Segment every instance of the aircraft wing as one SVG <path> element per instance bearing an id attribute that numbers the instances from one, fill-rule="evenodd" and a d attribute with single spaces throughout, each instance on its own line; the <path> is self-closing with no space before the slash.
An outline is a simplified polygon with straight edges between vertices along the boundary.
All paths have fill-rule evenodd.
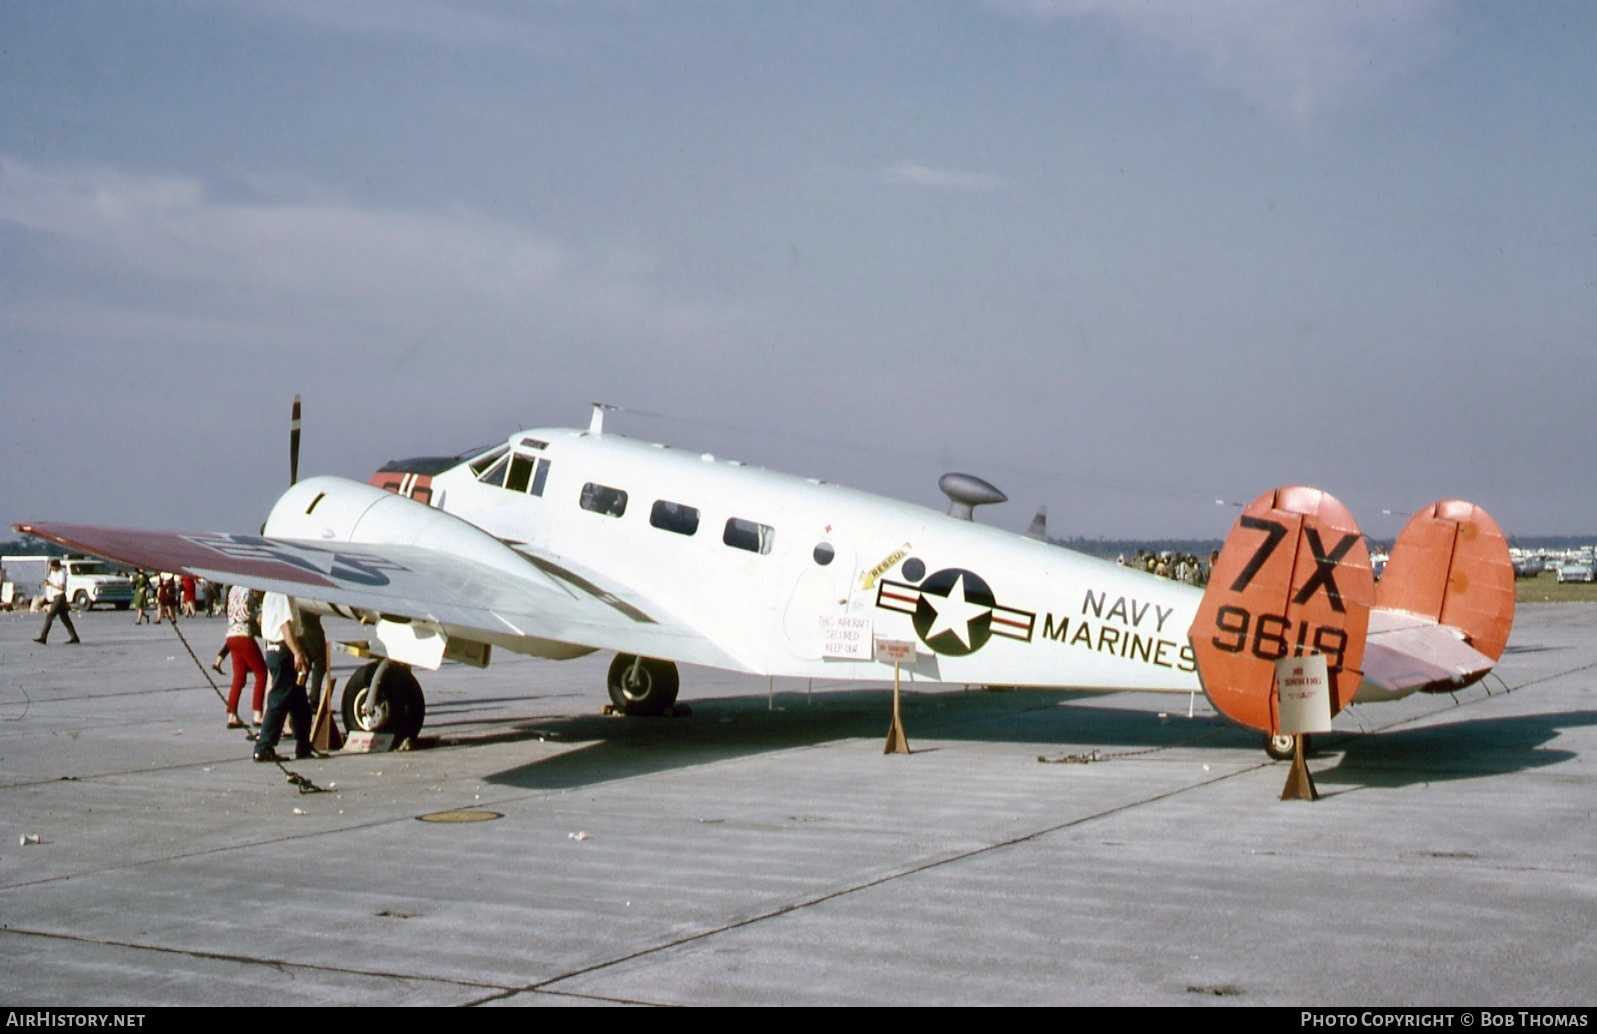
<path id="1" fill-rule="evenodd" d="M 435 623 L 451 636 L 502 643 L 531 639 L 739 670 L 750 669 L 697 631 L 622 585 L 602 585 L 592 572 L 579 571 L 557 557 L 542 556 L 521 545 L 515 549 L 491 539 L 465 552 L 407 543 L 350 543 L 218 533 L 180 533 L 52 523 L 16 525 L 16 529 L 79 550 L 150 570 L 189 574 L 212 581 L 240 584 L 387 617 Z"/>
<path id="2" fill-rule="evenodd" d="M 1441 689 L 1465 685 L 1483 676 L 1493 668 L 1495 660 L 1470 646 L 1460 631 L 1437 621 L 1395 610 L 1375 608 L 1371 610 L 1364 657 L 1364 680 L 1389 692 L 1400 693 L 1422 688 Z"/>

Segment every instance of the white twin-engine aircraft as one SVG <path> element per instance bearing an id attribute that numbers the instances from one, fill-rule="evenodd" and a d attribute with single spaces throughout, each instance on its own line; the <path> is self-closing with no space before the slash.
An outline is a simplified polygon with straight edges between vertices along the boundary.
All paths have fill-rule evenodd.
<path id="1" fill-rule="evenodd" d="M 876 639 L 913 643 L 908 668 L 922 681 L 1030 687 L 1206 692 L 1220 712 L 1264 734 L 1273 755 L 1285 755 L 1293 741 L 1279 733 L 1275 662 L 1284 655 L 1326 655 L 1335 714 L 1350 702 L 1456 689 L 1484 676 L 1502 653 L 1513 620 L 1513 572 L 1504 536 L 1484 510 L 1456 501 L 1436 502 L 1408 522 L 1377 585 L 1359 527 L 1338 501 L 1317 490 L 1291 486 L 1266 493 L 1242 512 L 1204 591 L 973 522 L 971 508 L 1004 497 L 978 478 L 949 474 L 942 483 L 953 502 L 949 513 L 604 432 L 601 406 L 588 429 L 539 429 L 457 456 L 392 462 L 365 483 L 325 475 L 294 484 L 276 503 L 260 535 L 168 533 L 61 524 L 20 524 L 19 530 L 125 563 L 287 593 L 310 609 L 367 625 L 373 660 L 346 684 L 341 708 L 348 727 L 414 737 L 426 711 L 412 668 L 437 669 L 445 659 L 485 667 L 493 647 L 557 660 L 613 649 L 607 685 L 614 705 L 627 715 L 660 715 L 676 701 L 679 661 L 772 676 L 886 681 L 894 671 L 872 649 Z"/>

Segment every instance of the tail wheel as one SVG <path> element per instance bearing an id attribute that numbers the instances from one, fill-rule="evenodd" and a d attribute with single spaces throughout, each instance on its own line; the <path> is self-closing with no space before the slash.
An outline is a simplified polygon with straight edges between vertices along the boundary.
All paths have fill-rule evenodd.
<path id="1" fill-rule="evenodd" d="M 607 680 L 609 695 L 616 710 L 627 716 L 658 716 L 664 714 L 676 700 L 679 688 L 679 676 L 676 666 L 672 662 L 648 658 L 640 659 L 634 655 L 619 654 L 610 665 Z"/>
<path id="2" fill-rule="evenodd" d="M 372 662 L 354 671 L 346 684 L 342 695 L 341 710 L 346 732 L 380 732 L 393 734 L 396 744 L 417 735 L 425 720 L 425 700 L 419 683 L 408 666 L 390 661 L 383 675 L 374 714 L 367 716 L 364 711 L 372 680 L 381 662 Z"/>
<path id="3" fill-rule="evenodd" d="M 1268 756 L 1274 760 L 1293 760 L 1295 755 L 1294 737 L 1289 734 L 1276 733 L 1264 735 L 1264 748 Z M 1304 746 L 1305 756 L 1309 753 L 1311 746 L 1311 738 L 1305 733 L 1304 740 Z"/>

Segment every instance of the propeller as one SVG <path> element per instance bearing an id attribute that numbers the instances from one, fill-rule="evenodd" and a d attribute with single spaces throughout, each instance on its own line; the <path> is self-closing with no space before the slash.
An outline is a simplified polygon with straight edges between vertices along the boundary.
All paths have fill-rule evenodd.
<path id="1" fill-rule="evenodd" d="M 300 396 L 296 394 L 293 401 L 291 421 L 290 442 L 290 487 L 297 483 L 299 461 L 301 430 L 301 403 Z"/>

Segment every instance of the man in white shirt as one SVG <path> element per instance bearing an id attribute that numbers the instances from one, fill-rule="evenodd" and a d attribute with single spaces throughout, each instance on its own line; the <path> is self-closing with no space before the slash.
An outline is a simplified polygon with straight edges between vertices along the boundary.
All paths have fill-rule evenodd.
<path id="1" fill-rule="evenodd" d="M 54 621 L 59 617 L 70 636 L 68 644 L 78 644 L 80 640 L 70 616 L 70 611 L 66 595 L 66 574 L 59 559 L 51 559 L 44 587 L 47 604 L 47 614 L 41 633 L 34 640 L 41 644 L 45 644 Z"/>
<path id="2" fill-rule="evenodd" d="M 267 644 L 266 661 L 271 683 L 253 757 L 256 762 L 270 762 L 282 760 L 275 751 L 286 716 L 293 717 L 296 744 L 295 758 L 300 759 L 316 756 L 310 741 L 312 719 L 304 688 L 297 676 L 307 668 L 307 658 L 299 640 L 300 620 L 293 602 L 283 593 L 269 592 L 262 597 L 261 626 Z"/>

